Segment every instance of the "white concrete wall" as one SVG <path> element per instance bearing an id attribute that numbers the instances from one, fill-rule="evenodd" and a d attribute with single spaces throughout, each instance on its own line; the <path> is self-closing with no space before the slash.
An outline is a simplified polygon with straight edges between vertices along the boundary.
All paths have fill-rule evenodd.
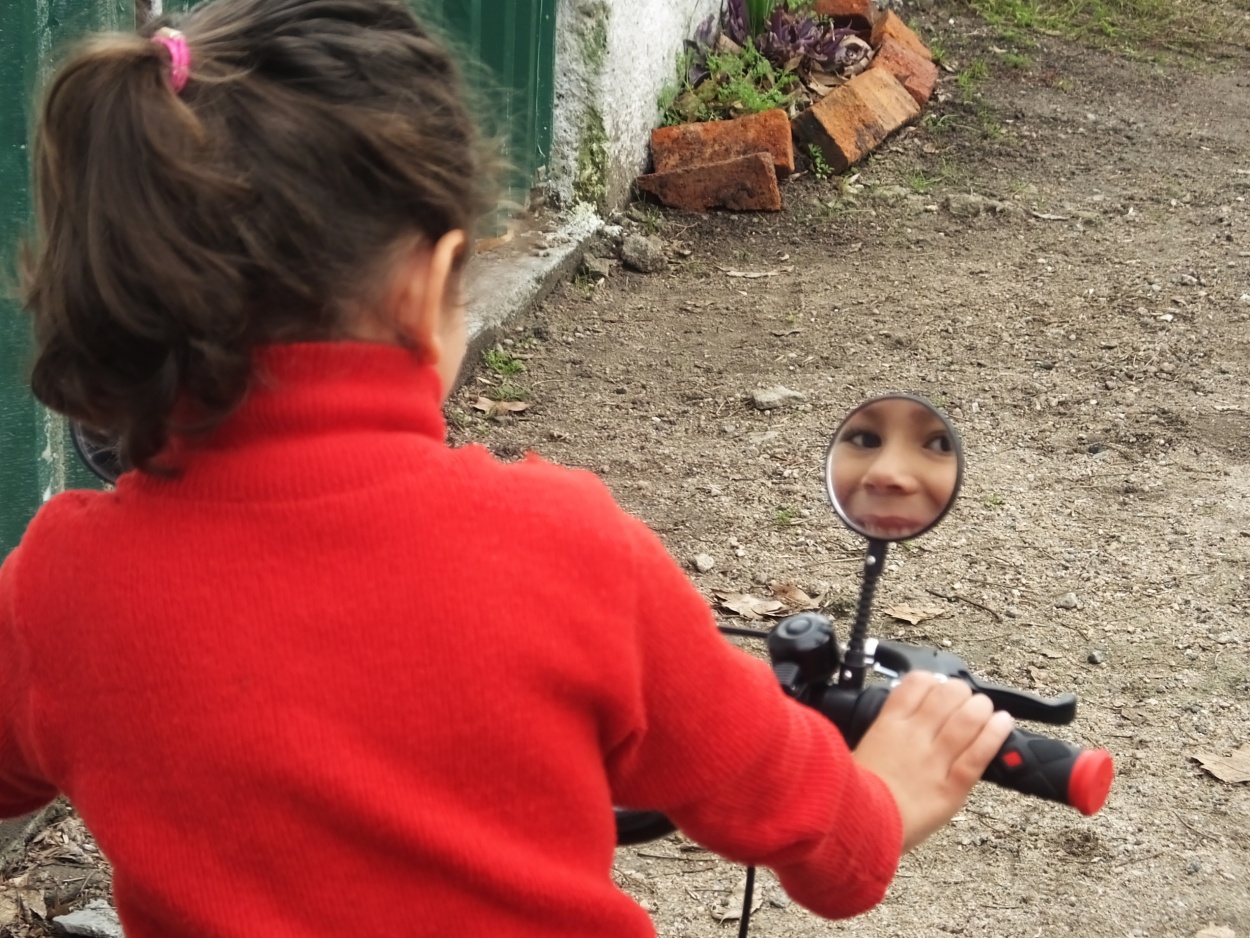
<path id="1" fill-rule="evenodd" d="M 634 178 L 647 167 L 650 130 L 658 125 L 658 99 L 665 85 L 676 81 L 676 58 L 685 39 L 693 37 L 699 25 L 710 16 L 719 16 L 723 0 L 560 0 L 557 11 L 555 124 L 550 180 L 552 191 L 564 202 L 589 201 L 606 210 L 624 203 Z"/>

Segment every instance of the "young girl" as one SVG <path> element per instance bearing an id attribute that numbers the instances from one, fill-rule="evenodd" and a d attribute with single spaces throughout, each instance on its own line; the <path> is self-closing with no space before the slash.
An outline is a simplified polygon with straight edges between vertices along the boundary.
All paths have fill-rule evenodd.
<path id="1" fill-rule="evenodd" d="M 898 396 L 873 400 L 856 410 L 840 429 L 831 456 L 835 504 L 851 525 L 865 535 L 884 540 L 898 540 L 918 535 L 939 519 L 953 500 L 959 472 L 958 457 L 948 427 L 932 409 L 915 399 Z"/>
<path id="2" fill-rule="evenodd" d="M 400 927 L 405 935 L 653 935 L 648 916 L 613 885 L 614 805 L 664 811 L 692 837 L 733 860 L 771 866 L 794 898 L 824 916 L 855 915 L 881 900 L 899 857 L 956 813 L 1010 726 L 961 683 L 909 678 L 853 755 L 827 720 L 785 698 L 766 667 L 721 640 L 705 603 L 647 528 L 621 511 L 595 477 L 533 460 L 502 466 L 480 448 L 447 449 L 440 407 L 466 352 L 460 278 L 487 175 L 451 59 L 398 0 L 214 0 L 170 24 L 90 42 L 63 66 L 48 92 L 37 143 L 38 239 L 27 255 L 27 299 L 38 339 L 32 389 L 47 405 L 118 439 L 130 470 L 110 493 L 68 492 L 46 504 L 0 572 L 0 816 L 21 814 L 67 794 L 113 864 L 115 899 L 128 938 L 383 935 Z"/>

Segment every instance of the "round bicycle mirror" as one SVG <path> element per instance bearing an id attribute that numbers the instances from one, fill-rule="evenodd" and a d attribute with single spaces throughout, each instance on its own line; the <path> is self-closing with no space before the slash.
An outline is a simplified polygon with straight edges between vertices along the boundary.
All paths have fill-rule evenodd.
<path id="1" fill-rule="evenodd" d="M 874 541 L 902 541 L 919 536 L 934 527 L 952 507 L 962 483 L 964 460 L 962 447 L 952 424 L 928 401 L 915 395 L 891 394 L 870 399 L 851 412 L 835 432 L 827 452 L 825 470 L 826 489 L 832 505 L 842 522 L 855 532 Z"/>
<path id="2" fill-rule="evenodd" d="M 75 422 L 71 422 L 71 438 L 77 454 L 90 471 L 105 483 L 114 484 L 125 469 L 115 443 Z"/>

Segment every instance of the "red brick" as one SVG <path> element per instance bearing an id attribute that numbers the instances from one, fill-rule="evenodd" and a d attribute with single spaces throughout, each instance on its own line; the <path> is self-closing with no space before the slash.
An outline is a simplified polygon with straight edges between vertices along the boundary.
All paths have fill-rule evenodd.
<path id="1" fill-rule="evenodd" d="M 930 60 L 896 39 L 887 37 L 877 50 L 871 68 L 883 68 L 889 71 L 906 89 L 919 105 L 923 106 L 931 97 L 939 75 L 938 67 Z"/>
<path id="2" fill-rule="evenodd" d="M 640 189 L 654 195 L 668 206 L 689 211 L 706 211 L 716 206 L 741 211 L 777 211 L 781 209 L 781 196 L 773 161 L 767 152 L 758 152 L 729 160 L 642 176 L 636 181 Z"/>
<path id="3" fill-rule="evenodd" d="M 769 152 L 778 174 L 789 175 L 795 171 L 795 159 L 789 119 L 783 110 L 774 109 L 732 120 L 695 123 L 657 129 L 652 132 L 652 149 L 656 173 L 665 173 L 708 163 L 717 163 L 760 152 Z"/>
<path id="4" fill-rule="evenodd" d="M 822 100 L 796 117 L 792 124 L 796 136 L 803 144 L 813 144 L 820 148 L 826 160 L 835 172 L 841 172 L 859 161 L 895 131 L 920 116 L 920 107 L 900 82 L 886 69 L 870 69 L 825 96 Z"/>
<path id="5" fill-rule="evenodd" d="M 911 48 L 916 52 L 931 61 L 933 56 L 930 51 L 919 38 L 903 21 L 899 16 L 892 11 L 888 11 L 879 18 L 873 27 L 871 43 L 874 48 L 879 48 L 887 38 L 892 38 Z"/>
<path id="6" fill-rule="evenodd" d="M 880 10 L 872 0 L 817 0 L 812 9 L 815 14 L 832 17 L 839 25 L 850 25 L 855 28 L 872 29 L 880 15 Z"/>

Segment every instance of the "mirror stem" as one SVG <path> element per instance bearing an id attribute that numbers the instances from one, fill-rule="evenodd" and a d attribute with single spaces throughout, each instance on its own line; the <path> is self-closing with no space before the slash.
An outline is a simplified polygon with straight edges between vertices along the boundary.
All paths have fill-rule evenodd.
<path id="1" fill-rule="evenodd" d="M 838 686 L 858 689 L 863 687 L 866 674 L 872 665 L 865 652 L 870 617 L 878 581 L 883 570 L 889 542 L 870 538 L 865 558 L 861 591 L 856 617 L 850 636 L 842 670 L 839 676 Z"/>

